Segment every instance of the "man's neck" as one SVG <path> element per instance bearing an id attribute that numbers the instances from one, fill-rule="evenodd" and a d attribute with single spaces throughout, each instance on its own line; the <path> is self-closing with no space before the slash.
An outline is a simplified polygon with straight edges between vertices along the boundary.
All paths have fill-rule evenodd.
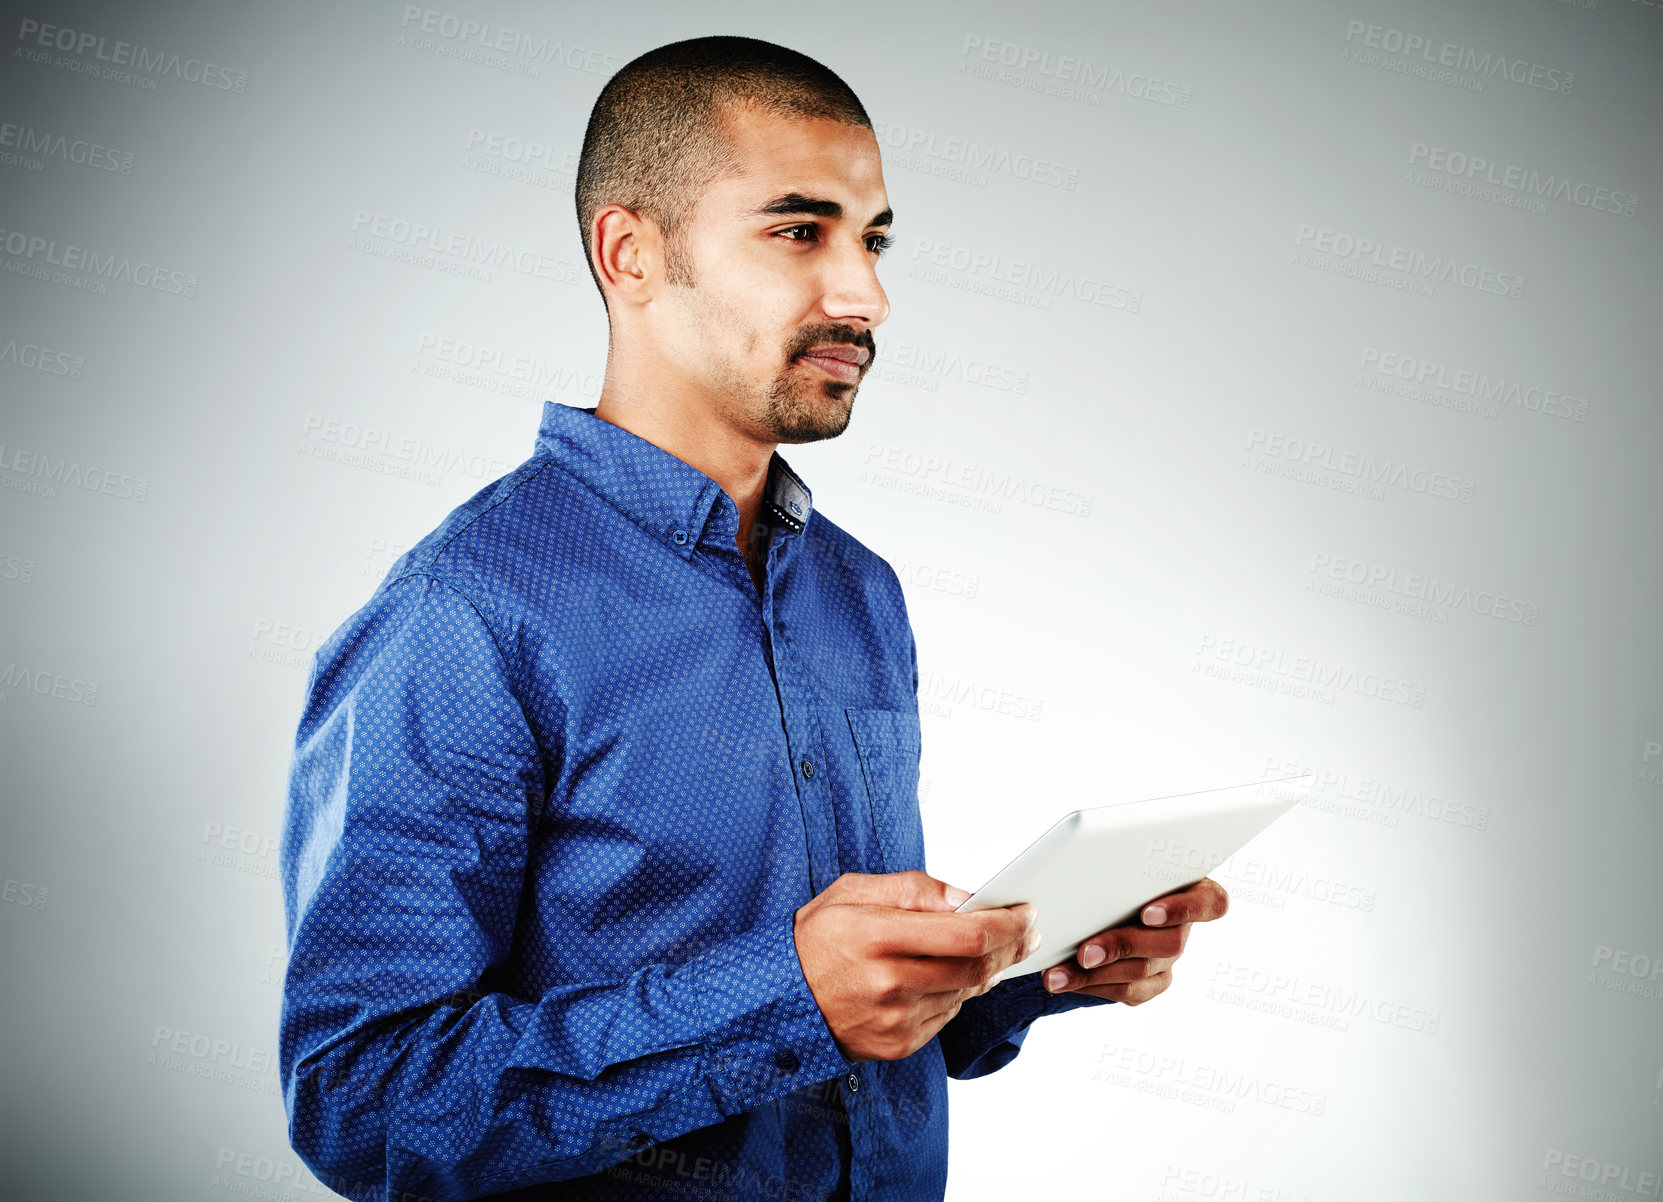
<path id="1" fill-rule="evenodd" d="M 736 543 L 745 558 L 760 592 L 769 531 L 763 503 L 769 467 L 776 444 L 760 443 L 703 412 L 694 412 L 688 407 L 638 400 L 611 386 L 610 380 L 603 389 L 594 414 L 649 442 L 700 471 L 718 483 L 735 504 L 740 515 Z"/>

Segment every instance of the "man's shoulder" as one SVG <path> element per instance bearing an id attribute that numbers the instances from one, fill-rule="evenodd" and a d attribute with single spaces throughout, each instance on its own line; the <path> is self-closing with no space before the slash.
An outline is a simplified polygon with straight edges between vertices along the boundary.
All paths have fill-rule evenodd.
<path id="1" fill-rule="evenodd" d="M 816 509 L 803 531 L 804 553 L 812 561 L 846 582 L 904 603 L 900 579 L 890 562 L 847 530 L 830 519 L 822 510 Z"/>
<path id="2" fill-rule="evenodd" d="M 434 577 L 471 596 L 487 597 L 499 591 L 532 564 L 547 561 L 564 523 L 557 520 L 563 499 L 583 492 L 548 456 L 538 453 L 479 490 L 448 513 L 442 521 L 400 555 L 381 582 L 382 590 L 412 575 Z"/>

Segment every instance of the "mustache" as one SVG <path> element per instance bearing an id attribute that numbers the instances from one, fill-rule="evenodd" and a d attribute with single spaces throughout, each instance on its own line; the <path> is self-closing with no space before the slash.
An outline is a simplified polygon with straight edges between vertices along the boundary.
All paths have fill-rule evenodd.
<path id="1" fill-rule="evenodd" d="M 833 325 L 818 328 L 798 336 L 791 345 L 789 357 L 794 359 L 813 348 L 830 344 L 845 343 L 864 348 L 869 354 L 869 363 L 877 358 L 875 338 L 871 331 L 844 325 Z"/>

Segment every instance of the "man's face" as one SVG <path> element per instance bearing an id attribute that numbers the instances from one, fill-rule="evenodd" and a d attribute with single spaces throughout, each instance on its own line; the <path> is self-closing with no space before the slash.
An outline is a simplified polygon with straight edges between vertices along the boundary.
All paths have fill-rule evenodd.
<path id="1" fill-rule="evenodd" d="M 837 436 L 848 424 L 856 390 L 876 350 L 872 331 L 888 317 L 888 301 L 874 270 L 890 219 L 878 146 L 872 130 L 835 121 L 780 117 L 746 107 L 729 110 L 728 131 L 741 172 L 712 183 L 677 231 L 678 278 L 691 278 L 691 286 L 669 288 L 654 302 L 656 333 L 672 368 L 731 424 L 761 442 L 802 443 Z"/>

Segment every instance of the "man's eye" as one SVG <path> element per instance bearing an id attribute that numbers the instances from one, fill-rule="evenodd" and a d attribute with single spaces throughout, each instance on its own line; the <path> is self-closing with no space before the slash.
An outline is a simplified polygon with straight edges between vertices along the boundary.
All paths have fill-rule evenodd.
<path id="1" fill-rule="evenodd" d="M 811 222 L 781 229 L 778 234 L 790 241 L 803 242 L 818 240 L 819 227 Z M 887 234 L 879 233 L 866 236 L 866 242 L 869 250 L 880 255 L 894 246 L 894 238 Z M 793 236 L 800 233 L 806 235 L 802 237 Z"/>

